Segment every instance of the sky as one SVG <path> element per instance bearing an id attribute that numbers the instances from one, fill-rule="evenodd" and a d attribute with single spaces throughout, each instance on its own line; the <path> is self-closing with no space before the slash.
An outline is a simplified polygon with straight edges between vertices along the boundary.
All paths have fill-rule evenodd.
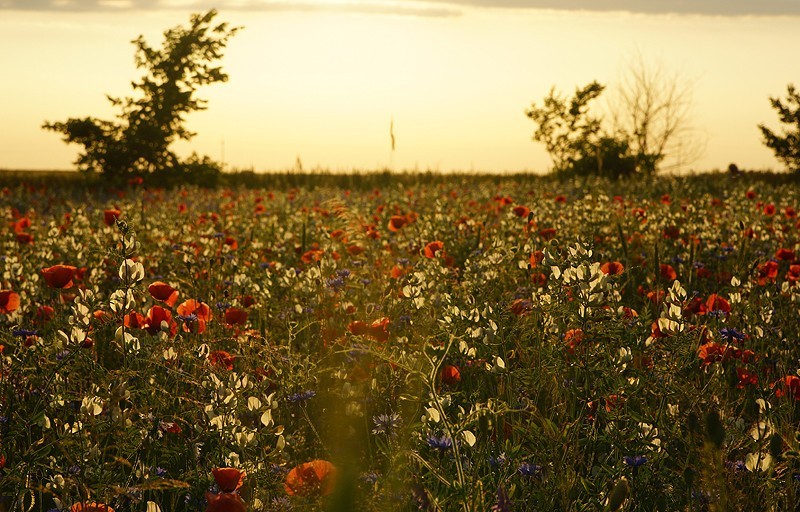
<path id="1" fill-rule="evenodd" d="M 724 169 L 732 162 L 744 169 L 782 169 L 763 142 L 757 124 L 781 128 L 768 97 L 785 97 L 787 85 L 799 81 L 795 50 L 800 46 L 800 3 L 796 0 L 455 0 L 435 2 L 415 0 L 0 0 L 0 67 L 0 169 L 71 169 L 81 147 L 65 144 L 57 133 L 41 130 L 42 123 L 89 116 L 112 120 L 116 113 L 105 97 L 132 95 L 131 82 L 141 75 L 134 65 L 132 40 L 141 34 L 153 46 L 160 45 L 163 30 L 188 23 L 190 13 L 218 8 L 218 19 L 244 28 L 230 40 L 221 64 L 230 81 L 200 88 L 197 96 L 208 101 L 208 109 L 188 115 L 187 126 L 198 136 L 174 146 L 180 155 L 196 152 L 223 162 L 228 169 L 285 170 L 294 168 L 335 170 L 547 171 L 552 164 L 543 146 L 531 139 L 535 126 L 524 112 L 533 103 L 539 104 L 553 86 L 565 96 L 595 79 L 608 87 L 592 110 L 606 113 L 636 62 L 661 72 L 665 83 L 675 84 L 691 101 L 681 138 L 670 150 L 668 166 L 678 172 Z M 391 149 L 390 126 L 396 139 Z"/>

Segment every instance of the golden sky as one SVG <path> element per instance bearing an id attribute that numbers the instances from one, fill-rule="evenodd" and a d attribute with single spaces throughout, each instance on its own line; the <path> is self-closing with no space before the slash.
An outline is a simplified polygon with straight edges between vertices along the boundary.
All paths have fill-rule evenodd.
<path id="1" fill-rule="evenodd" d="M 567 94 L 595 79 L 607 85 L 608 98 L 635 58 L 661 68 L 692 89 L 691 131 L 686 145 L 704 147 L 701 158 L 680 163 L 682 170 L 725 168 L 731 161 L 746 169 L 781 167 L 761 141 L 757 123 L 779 126 L 767 97 L 785 95 L 787 84 L 799 81 L 796 52 L 800 45 L 800 3 L 775 0 L 760 2 L 702 0 L 692 3 L 694 12 L 667 12 L 688 2 L 615 0 L 610 2 L 525 0 L 468 0 L 432 3 L 415 0 L 308 0 L 304 1 L 232 0 L 217 2 L 220 20 L 245 27 L 230 41 L 222 65 L 231 80 L 200 89 L 199 97 L 208 100 L 208 110 L 191 114 L 187 125 L 199 135 L 175 147 L 181 155 L 197 150 L 234 168 L 281 170 L 293 168 L 298 157 L 306 169 L 391 169 L 505 171 L 545 171 L 552 165 L 542 146 L 530 140 L 535 127 L 523 112 L 534 102 L 540 102 L 553 85 Z M 188 23 L 189 15 L 208 6 L 193 0 L 0 0 L 0 42 L 3 79 L 0 83 L 0 168 L 70 169 L 80 147 L 65 145 L 57 134 L 40 129 L 43 122 L 86 116 L 112 118 L 115 112 L 104 97 L 131 95 L 130 82 L 138 77 L 130 41 L 140 34 L 157 47 L 164 29 Z M 397 145 L 392 153 L 389 129 L 392 119 Z"/>

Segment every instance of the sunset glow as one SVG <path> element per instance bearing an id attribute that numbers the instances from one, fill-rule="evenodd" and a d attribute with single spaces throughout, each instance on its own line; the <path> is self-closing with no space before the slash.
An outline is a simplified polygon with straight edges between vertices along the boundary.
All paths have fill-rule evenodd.
<path id="1" fill-rule="evenodd" d="M 531 1 L 482 2 L 478 0 L 434 3 L 418 1 L 336 0 L 257 2 L 243 1 L 219 2 L 219 19 L 245 28 L 230 41 L 222 62 L 230 82 L 200 89 L 199 97 L 208 100 L 208 110 L 189 116 L 188 125 L 198 136 L 176 147 L 181 155 L 194 151 L 224 162 L 228 168 L 267 170 L 292 169 L 300 161 L 305 169 L 390 169 L 505 171 L 546 171 L 551 164 L 542 146 L 530 140 L 534 126 L 523 112 L 533 102 L 540 102 L 553 85 L 566 94 L 594 79 L 607 85 L 609 96 L 635 56 L 662 67 L 692 86 L 694 136 L 706 147 L 700 159 L 682 164 L 680 170 L 725 168 L 732 161 L 744 168 L 781 168 L 760 139 L 757 123 L 778 127 L 767 97 L 780 95 L 798 77 L 793 65 L 800 42 L 797 12 L 770 12 L 771 2 L 764 2 L 765 12 L 738 12 L 741 2 L 698 2 L 698 13 L 628 12 L 624 1 L 612 2 L 609 12 L 587 11 L 579 1 L 564 3 L 566 10 L 548 10 L 552 3 Z M 110 118 L 115 114 L 105 97 L 131 95 L 130 82 L 138 77 L 130 41 L 142 33 L 151 45 L 159 46 L 163 30 L 185 23 L 190 13 L 211 7 L 197 1 L 55 1 L 27 2 L 0 0 L 0 44 L 4 49 L 4 79 L 0 85 L 3 125 L 0 134 L 0 169 L 70 169 L 79 148 L 65 145 L 56 134 L 40 129 L 43 122 L 86 116 Z M 396 150 L 391 149 L 390 123 L 396 138 Z"/>

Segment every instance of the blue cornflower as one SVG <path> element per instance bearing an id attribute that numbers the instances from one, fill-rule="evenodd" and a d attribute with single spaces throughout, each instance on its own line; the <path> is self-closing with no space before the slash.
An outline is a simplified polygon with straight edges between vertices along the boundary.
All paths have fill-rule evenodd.
<path id="1" fill-rule="evenodd" d="M 363 481 L 369 484 L 374 484 L 378 482 L 380 476 L 377 472 L 373 471 L 369 471 L 361 474 L 360 477 Z"/>
<path id="2" fill-rule="evenodd" d="M 181 315 L 177 315 L 177 319 L 182 322 L 188 326 L 188 325 L 192 324 L 198 320 L 198 318 L 197 314 L 193 313 L 190 314 L 185 316 Z"/>
<path id="3" fill-rule="evenodd" d="M 231 304 L 226 302 L 217 302 L 215 306 L 219 311 L 224 311 L 231 307 Z"/>
<path id="4" fill-rule="evenodd" d="M 12 335 L 19 337 L 23 337 L 33 336 L 37 334 L 37 330 L 31 330 L 19 328 L 12 331 Z"/>
<path id="5" fill-rule="evenodd" d="M 377 434 L 394 434 L 396 430 L 402 422 L 402 419 L 398 413 L 393 412 L 389 414 L 381 414 L 373 417 L 372 420 L 375 426 L 372 430 L 372 433 Z"/>
<path id="6" fill-rule="evenodd" d="M 726 461 L 725 464 L 726 468 L 732 470 L 736 472 L 741 472 L 747 470 L 745 463 L 741 459 L 736 461 Z"/>
<path id="7" fill-rule="evenodd" d="M 56 359 L 57 361 L 61 361 L 67 357 L 70 353 L 70 351 L 68 350 L 64 350 L 59 352 L 56 354 Z"/>
<path id="8" fill-rule="evenodd" d="M 506 454 L 503 452 L 496 457 L 492 456 L 489 457 L 489 464 L 494 467 L 502 466 L 507 460 Z"/>
<path id="9" fill-rule="evenodd" d="M 337 292 L 341 290 L 345 285 L 343 277 L 336 277 L 327 280 L 326 282 L 327 286 Z"/>
<path id="10" fill-rule="evenodd" d="M 312 390 L 306 390 L 287 396 L 286 401 L 293 403 L 298 403 L 303 402 L 315 396 L 316 396 L 316 392 Z"/>
<path id="11" fill-rule="evenodd" d="M 449 437 L 445 436 L 438 437 L 431 435 L 426 440 L 428 445 L 432 448 L 437 449 L 441 451 L 445 451 L 452 448 L 452 441 Z"/>
<path id="12" fill-rule="evenodd" d="M 336 272 L 337 276 L 343 278 L 347 278 L 351 275 L 351 271 L 348 269 L 338 269 Z"/>
<path id="13" fill-rule="evenodd" d="M 735 339 L 740 341 L 745 339 L 745 335 L 733 328 L 725 327 L 721 329 L 720 328 L 719 333 L 722 338 L 731 341 Z"/>
<path id="14" fill-rule="evenodd" d="M 157 467 L 156 466 L 155 471 L 156 476 L 163 478 L 164 477 L 167 475 L 167 470 L 161 467 Z"/>
<path id="15" fill-rule="evenodd" d="M 543 467 L 533 464 L 527 462 L 523 462 L 518 468 L 519 473 L 524 476 L 537 476 Z"/>
<path id="16" fill-rule="evenodd" d="M 643 455 L 637 455 L 633 456 L 624 456 L 624 462 L 628 465 L 634 468 L 637 468 L 647 462 L 647 458 Z"/>

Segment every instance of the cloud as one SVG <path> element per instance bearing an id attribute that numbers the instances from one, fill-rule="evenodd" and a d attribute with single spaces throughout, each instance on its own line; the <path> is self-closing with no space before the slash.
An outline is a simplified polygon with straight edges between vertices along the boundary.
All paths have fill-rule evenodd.
<path id="1" fill-rule="evenodd" d="M 174 10 L 199 11 L 214 8 L 223 11 L 263 12 L 270 11 L 320 11 L 355 12 L 373 14 L 395 14 L 415 16 L 440 17 L 458 16 L 462 13 L 456 6 L 446 3 L 435 3 L 412 0 L 249 0 L 68 0 L 0 0 L 0 10 L 67 12 L 112 12 Z"/>
<path id="2" fill-rule="evenodd" d="M 683 14 L 729 16 L 743 16 L 747 15 L 760 16 L 800 16 L 800 3 L 796 0 L 445 0 L 450 5 L 482 7 L 596 11 L 600 12 L 619 11 L 648 14 Z"/>
<path id="3" fill-rule="evenodd" d="M 254 12 L 286 10 L 309 11 L 333 11 L 422 16 L 459 16 L 463 7 L 574 10 L 601 12 L 622 11 L 645 14 L 678 14 L 724 16 L 800 16 L 800 1 L 796 0 L 466 0 L 216 0 L 0 0 L 0 10 L 50 11 L 61 12 L 116 11 L 177 9 L 184 10 L 200 10 L 214 7 L 224 11 L 229 10 Z"/>

